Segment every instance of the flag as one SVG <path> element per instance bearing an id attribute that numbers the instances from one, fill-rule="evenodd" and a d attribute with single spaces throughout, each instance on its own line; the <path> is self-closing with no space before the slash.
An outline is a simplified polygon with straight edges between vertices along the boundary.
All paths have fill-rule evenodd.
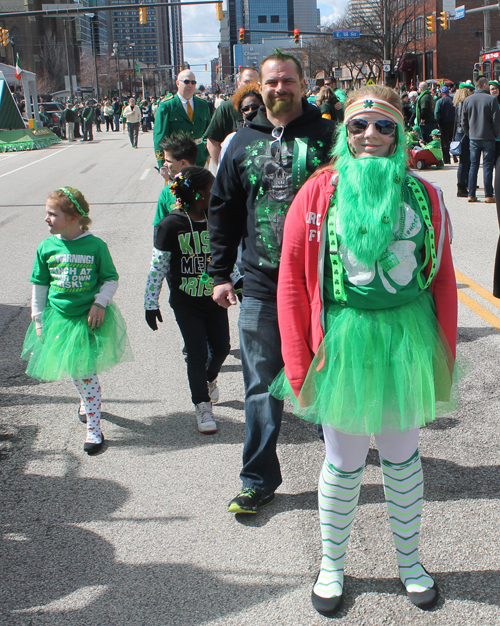
<path id="1" fill-rule="evenodd" d="M 15 76 L 17 80 L 20 80 L 21 76 L 21 71 L 22 71 L 19 58 L 19 54 L 17 54 L 15 70 Z"/>

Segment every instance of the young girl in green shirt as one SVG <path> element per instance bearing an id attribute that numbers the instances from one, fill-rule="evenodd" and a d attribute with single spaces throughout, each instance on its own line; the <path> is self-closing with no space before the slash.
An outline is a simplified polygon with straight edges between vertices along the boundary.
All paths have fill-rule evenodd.
<path id="1" fill-rule="evenodd" d="M 38 247 L 32 274 L 32 322 L 27 332 L 21 357 L 28 361 L 27 374 L 39 380 L 49 381 L 71 377 L 80 395 L 79 418 L 88 425 L 84 451 L 93 455 L 101 449 L 104 439 L 100 426 L 101 408 L 101 390 L 97 374 L 110 369 L 119 362 L 133 360 L 126 332 L 126 325 L 117 307 L 111 301 L 118 287 L 118 276 L 106 243 L 89 232 L 89 206 L 81 192 L 71 187 L 63 187 L 50 194 L 47 200 L 45 221 L 52 236 L 42 241 Z"/>

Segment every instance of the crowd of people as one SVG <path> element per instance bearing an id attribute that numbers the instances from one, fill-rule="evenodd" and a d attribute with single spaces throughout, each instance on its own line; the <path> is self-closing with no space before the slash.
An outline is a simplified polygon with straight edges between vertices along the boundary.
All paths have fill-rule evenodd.
<path id="1" fill-rule="evenodd" d="M 177 93 L 160 100 L 156 109 L 134 102 L 105 101 L 99 109 L 109 132 L 128 126 L 132 146 L 136 147 L 140 124 L 153 130 L 155 157 L 164 182 L 153 224 L 153 251 L 144 296 L 145 321 L 153 332 L 163 321 L 159 301 L 163 285 L 169 286 L 169 303 L 182 336 L 189 385 L 198 431 L 205 436 L 218 432 L 213 406 L 219 399 L 218 375 L 230 349 L 228 309 L 239 304 L 238 328 L 245 395 L 246 436 L 240 475 L 242 487 L 226 509 L 233 514 L 254 514 L 273 502 L 282 478 L 277 449 L 284 399 L 291 401 L 295 415 L 316 424 L 325 445 L 325 459 L 319 479 L 319 509 L 323 554 L 311 598 L 316 611 L 330 617 L 343 602 L 345 557 L 371 435 L 375 435 L 400 578 L 410 601 L 424 611 L 436 606 L 439 594 L 436 582 L 420 561 L 418 550 L 424 479 L 418 449 L 419 429 L 453 408 L 456 378 L 454 371 L 457 325 L 457 293 L 450 246 L 450 223 L 440 190 L 408 170 L 407 140 L 419 146 L 441 141 L 443 162 L 449 162 L 452 139 L 461 142 L 459 182 L 474 199 L 479 151 L 485 155 L 485 195 L 494 196 L 486 160 L 495 151 L 500 130 L 499 86 L 480 78 L 476 88 L 463 82 L 452 96 L 445 85 L 437 96 L 422 82 L 417 93 L 401 94 L 390 88 L 372 84 L 346 94 L 330 81 L 308 95 L 303 70 L 296 58 L 277 50 L 257 68 L 242 68 L 233 98 L 219 101 L 212 116 L 208 101 L 196 95 L 196 77 L 190 69 L 177 76 Z M 119 279 L 105 243 L 89 233 L 89 207 L 81 191 L 63 186 L 47 198 L 46 219 L 51 236 L 39 245 L 33 272 L 33 322 L 28 331 L 23 352 L 30 375 L 42 380 L 72 377 L 80 397 L 79 418 L 87 424 L 86 453 L 95 454 L 103 449 L 99 373 L 131 357 L 124 321 L 112 301 Z M 88 102 L 79 114 L 86 140 L 91 140 L 96 107 Z"/>

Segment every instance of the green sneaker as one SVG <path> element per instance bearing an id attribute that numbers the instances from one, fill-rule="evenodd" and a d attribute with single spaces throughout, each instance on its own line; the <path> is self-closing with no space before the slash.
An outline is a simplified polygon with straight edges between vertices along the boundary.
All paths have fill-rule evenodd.
<path id="1" fill-rule="evenodd" d="M 273 502 L 275 498 L 275 494 L 274 493 L 266 495 L 261 490 L 257 490 L 250 488 L 243 488 L 240 492 L 230 503 L 227 511 L 231 513 L 242 514 L 255 514 L 257 510 Z"/>

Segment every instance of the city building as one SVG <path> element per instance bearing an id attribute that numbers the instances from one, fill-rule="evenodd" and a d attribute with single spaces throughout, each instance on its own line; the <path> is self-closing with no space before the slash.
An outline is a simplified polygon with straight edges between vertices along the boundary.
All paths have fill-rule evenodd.
<path id="1" fill-rule="evenodd" d="M 154 66 L 171 64 L 171 57 L 168 43 L 170 42 L 169 23 L 167 16 L 167 7 L 147 7 L 147 21 L 144 25 L 139 23 L 139 11 L 134 0 L 111 0 L 111 5 L 130 4 L 130 10 L 116 10 L 111 11 L 113 42 L 119 43 L 123 48 L 122 54 L 130 54 L 129 49 L 131 44 L 133 44 L 135 60 Z M 143 0 L 143 4 L 151 4 L 155 0 Z"/>
<path id="2" fill-rule="evenodd" d="M 291 39 L 294 29 L 304 32 L 312 32 L 318 30 L 320 23 L 320 17 L 317 5 L 317 0 L 228 0 L 227 18 L 225 15 L 226 24 L 221 23 L 221 40 L 220 49 L 229 48 L 229 55 L 232 74 L 239 65 L 245 64 L 242 45 L 260 45 L 266 38 L 279 36 L 280 33 L 287 33 Z M 242 28 L 246 30 L 244 44 L 239 42 L 239 31 Z"/>

